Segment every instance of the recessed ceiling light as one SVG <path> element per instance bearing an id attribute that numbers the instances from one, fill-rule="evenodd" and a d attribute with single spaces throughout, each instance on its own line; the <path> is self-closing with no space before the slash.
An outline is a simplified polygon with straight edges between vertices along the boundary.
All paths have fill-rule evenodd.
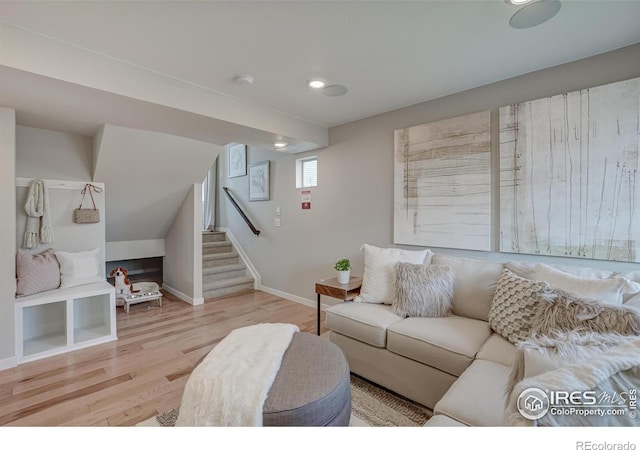
<path id="1" fill-rule="evenodd" d="M 559 0 L 538 0 L 519 9 L 511 18 L 509 23 L 513 28 L 520 29 L 530 28 L 541 24 L 549 20 L 556 15 L 561 8 L 561 4 Z"/>
<path id="2" fill-rule="evenodd" d="M 245 86 L 249 86 L 253 84 L 254 80 L 254 79 L 251 75 L 243 74 L 244 75 L 239 75 L 234 78 L 235 83 L 239 85 Z"/>
<path id="3" fill-rule="evenodd" d="M 273 145 L 277 148 L 283 148 L 287 146 L 288 145 L 287 142 L 281 141 L 277 142 Z"/>
<path id="4" fill-rule="evenodd" d="M 314 89 L 321 89 L 325 87 L 326 85 L 326 81 L 320 78 L 312 78 L 307 81 L 308 86 Z"/>

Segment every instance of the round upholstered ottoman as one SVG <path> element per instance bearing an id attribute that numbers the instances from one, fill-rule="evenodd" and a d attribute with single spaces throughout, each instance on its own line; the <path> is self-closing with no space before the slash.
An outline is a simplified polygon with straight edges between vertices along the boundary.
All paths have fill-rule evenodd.
<path id="1" fill-rule="evenodd" d="M 350 371 L 345 356 L 340 348 L 328 340 L 312 334 L 299 332 L 294 334 L 291 342 L 283 357 L 281 365 L 263 405 L 263 426 L 348 426 L 351 413 Z"/>

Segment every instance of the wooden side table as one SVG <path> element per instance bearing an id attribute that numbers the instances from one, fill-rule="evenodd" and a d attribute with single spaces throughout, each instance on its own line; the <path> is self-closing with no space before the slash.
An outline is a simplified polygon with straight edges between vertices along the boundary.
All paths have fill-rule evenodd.
<path id="1" fill-rule="evenodd" d="M 340 299 L 344 301 L 348 301 L 352 300 L 359 295 L 362 283 L 362 277 L 357 277 L 351 276 L 348 284 L 341 284 L 337 282 L 337 278 L 319 280 L 315 285 L 315 291 L 317 294 L 317 334 L 320 335 L 320 322 L 321 300 L 321 295 L 325 295 L 334 298 Z"/>

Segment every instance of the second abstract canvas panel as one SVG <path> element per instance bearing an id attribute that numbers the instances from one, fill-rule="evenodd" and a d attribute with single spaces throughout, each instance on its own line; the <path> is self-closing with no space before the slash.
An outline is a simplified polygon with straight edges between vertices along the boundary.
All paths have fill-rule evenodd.
<path id="1" fill-rule="evenodd" d="M 394 243 L 399 244 L 489 251 L 491 246 L 491 161 L 490 154 L 491 128 L 490 111 L 485 111 L 407 128 L 395 131 L 394 168 Z"/>

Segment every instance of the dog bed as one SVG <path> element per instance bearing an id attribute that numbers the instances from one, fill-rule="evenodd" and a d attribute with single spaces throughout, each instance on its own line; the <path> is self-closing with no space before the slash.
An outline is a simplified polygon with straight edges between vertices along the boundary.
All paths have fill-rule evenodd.
<path id="1" fill-rule="evenodd" d="M 133 284 L 133 291 L 139 290 L 141 292 L 135 292 L 130 295 L 124 294 L 116 294 L 116 306 L 125 306 L 125 298 L 131 298 L 132 296 L 141 297 L 153 296 L 160 293 L 160 288 L 158 283 L 152 282 L 138 282 Z"/>

